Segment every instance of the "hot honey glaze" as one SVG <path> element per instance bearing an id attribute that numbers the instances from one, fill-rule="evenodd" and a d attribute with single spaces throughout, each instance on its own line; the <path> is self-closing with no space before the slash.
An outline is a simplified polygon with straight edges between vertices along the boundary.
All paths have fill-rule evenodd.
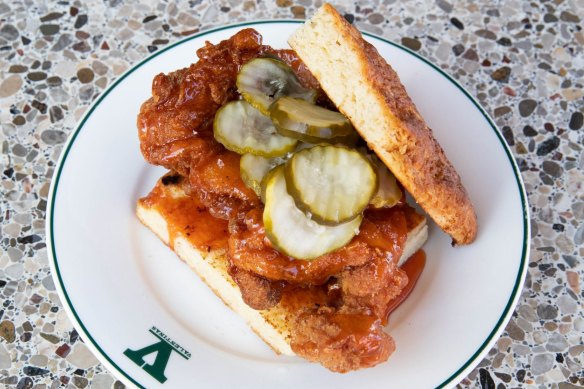
<path id="1" fill-rule="evenodd" d="M 177 177 L 168 175 L 163 178 L 149 195 L 139 200 L 145 207 L 157 210 L 167 222 L 169 238 L 169 246 L 173 249 L 175 240 L 179 237 L 183 237 L 199 250 L 206 252 L 213 250 L 226 249 L 229 236 L 228 227 L 228 221 L 213 217 L 205 206 L 195 197 L 186 195 L 182 189 L 167 186 L 177 184 L 173 180 L 164 178 Z"/>
<path id="2" fill-rule="evenodd" d="M 390 301 L 386 309 L 386 313 L 384 319 L 384 324 L 387 324 L 390 314 L 402 304 L 412 292 L 425 266 L 426 260 L 426 256 L 424 250 L 419 250 L 409 258 L 401 267 L 408 277 L 408 282 L 397 297 Z"/>

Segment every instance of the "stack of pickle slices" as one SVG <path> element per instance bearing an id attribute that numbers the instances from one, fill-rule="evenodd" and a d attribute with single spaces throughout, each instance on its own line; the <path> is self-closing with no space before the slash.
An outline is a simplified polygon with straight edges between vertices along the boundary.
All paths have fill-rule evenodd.
<path id="1" fill-rule="evenodd" d="M 263 220 L 267 237 L 275 248 L 282 253 L 297 259 L 311 260 L 344 246 L 358 233 L 364 210 L 369 206 L 378 208 L 394 206 L 403 196 L 394 176 L 366 147 L 357 147 L 363 142 L 349 120 L 343 114 L 315 105 L 316 91 L 304 88 L 288 65 L 282 61 L 274 58 L 257 58 L 242 66 L 237 78 L 237 87 L 243 99 L 227 103 L 216 114 L 214 121 L 214 137 L 228 149 L 242 155 L 240 162 L 240 170 L 242 181 L 259 195 L 264 205 Z"/>

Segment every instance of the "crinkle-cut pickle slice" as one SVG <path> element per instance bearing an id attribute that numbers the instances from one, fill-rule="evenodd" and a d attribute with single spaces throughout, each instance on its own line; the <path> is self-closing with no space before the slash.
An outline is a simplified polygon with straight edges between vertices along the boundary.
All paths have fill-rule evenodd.
<path id="1" fill-rule="evenodd" d="M 304 260 L 311 260 L 345 246 L 358 232 L 362 219 L 361 215 L 348 222 L 334 226 L 321 225 L 312 220 L 297 208 L 292 197 L 288 194 L 283 165 L 274 169 L 266 176 L 264 189 L 265 195 L 265 204 L 263 219 L 267 237 L 276 249 L 285 255 Z"/>
<path id="2" fill-rule="evenodd" d="M 271 58 L 256 58 L 242 66 L 236 80 L 237 87 L 240 93 L 246 101 L 265 115 L 269 115 L 269 108 L 272 103 L 282 96 L 290 96 L 299 98 L 314 102 L 316 98 L 316 91 L 309 89 L 303 87 L 290 67 L 283 61 Z"/>
<path id="3" fill-rule="evenodd" d="M 321 224 L 334 225 L 348 221 L 358 216 L 366 208 L 378 187 L 378 180 L 374 168 L 367 158 L 357 151 L 343 147 L 327 145 L 321 145 L 297 152 L 285 165 L 285 173 L 288 191 L 295 201 L 298 208 L 311 215 L 312 219 Z"/>
<path id="4" fill-rule="evenodd" d="M 266 175 L 275 167 L 285 163 L 295 152 L 316 146 L 313 144 L 298 142 L 294 150 L 286 155 L 279 157 L 267 158 L 250 154 L 243 154 L 240 160 L 240 174 L 243 182 L 259 196 L 263 199 L 262 188 L 262 183 Z"/>
<path id="5" fill-rule="evenodd" d="M 275 174 L 280 170 L 283 169 L 283 166 L 278 166 L 271 170 L 266 174 L 262 180 L 261 185 L 261 190 L 260 197 L 261 200 L 265 205 L 266 201 L 266 195 L 267 185 Z"/>
<path id="6" fill-rule="evenodd" d="M 243 154 L 240 160 L 240 175 L 245 185 L 254 191 L 257 195 L 261 197 L 261 183 L 266 174 L 275 167 L 282 164 L 286 161 L 285 157 L 281 157 L 267 158 L 250 154 Z"/>
<path id="7" fill-rule="evenodd" d="M 286 96 L 280 98 L 274 102 L 270 108 L 270 116 L 280 134 L 306 142 L 313 143 L 331 143 L 354 144 L 358 138 L 357 134 L 349 120 L 342 114 L 316 105 L 301 99 Z"/>
<path id="8" fill-rule="evenodd" d="M 248 153 L 265 157 L 275 157 L 283 155 L 293 150 L 296 146 L 297 140 L 279 135 L 270 119 L 263 115 L 244 100 L 240 100 L 230 102 L 218 110 L 215 116 L 213 128 L 215 139 L 222 144 L 228 149 L 237 153 L 242 154 Z"/>
<path id="9" fill-rule="evenodd" d="M 389 170 L 377 157 L 372 158 L 372 163 L 375 165 L 379 183 L 378 189 L 369 203 L 376 208 L 389 208 L 397 204 L 402 197 L 402 192 L 397 183 L 395 176 Z"/>

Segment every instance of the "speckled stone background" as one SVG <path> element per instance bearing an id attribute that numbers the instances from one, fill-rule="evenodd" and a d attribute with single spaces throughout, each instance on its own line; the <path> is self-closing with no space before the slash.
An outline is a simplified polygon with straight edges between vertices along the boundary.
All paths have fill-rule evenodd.
<path id="1" fill-rule="evenodd" d="M 484 361 L 459 386 L 464 387 L 503 388 L 525 387 L 566 389 L 584 387 L 584 263 L 584 130 L 583 126 L 584 34 L 584 0 L 511 1 L 384 1 L 335 2 L 347 19 L 360 28 L 403 44 L 425 56 L 459 80 L 495 119 L 517 160 L 523 175 L 531 205 L 532 247 L 527 279 L 519 304 L 507 329 Z M 49 188 L 56 161 L 69 134 L 92 101 L 120 74 L 150 53 L 197 31 L 238 21 L 272 18 L 304 18 L 310 15 L 321 0 L 238 1 L 138 1 L 102 0 L 73 1 L 0 1 L 0 91 L 1 155 L 0 324 L 0 386 L 10 388 L 120 388 L 124 387 L 96 361 L 72 327 L 55 292 L 47 261 L 44 222 Z"/>

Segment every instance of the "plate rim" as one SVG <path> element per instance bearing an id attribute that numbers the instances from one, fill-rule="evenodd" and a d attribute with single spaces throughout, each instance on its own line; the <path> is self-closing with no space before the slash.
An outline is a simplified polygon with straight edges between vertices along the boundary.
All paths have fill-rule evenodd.
<path id="1" fill-rule="evenodd" d="M 69 153 L 77 137 L 93 112 L 112 90 L 118 86 L 124 79 L 142 66 L 156 57 L 175 47 L 194 39 L 223 30 L 267 24 L 302 24 L 306 20 L 290 19 L 263 19 L 224 25 L 204 30 L 179 40 L 164 48 L 149 55 L 128 69 L 110 85 L 99 96 L 89 107 L 78 123 L 66 142 L 56 165 L 56 173 L 51 181 L 48 202 L 45 224 L 47 233 L 48 255 L 52 278 L 55 282 L 56 290 L 62 302 L 66 312 L 75 329 L 82 334 L 86 345 L 98 359 L 102 363 L 121 380 L 141 388 L 146 388 L 114 362 L 93 338 L 86 328 L 77 313 L 68 295 L 60 273 L 55 246 L 53 231 L 53 226 L 55 199 L 62 171 Z M 516 161 L 508 145 L 494 121 L 476 99 L 455 79 L 435 64 L 418 53 L 402 45 L 376 34 L 360 30 L 363 35 L 376 39 L 402 50 L 427 64 L 454 85 L 470 100 L 486 120 L 497 137 L 511 165 L 518 189 L 522 206 L 523 222 L 523 236 L 521 260 L 513 289 L 506 305 L 493 329 L 473 355 L 459 368 L 441 383 L 436 388 L 444 388 L 452 384 L 456 384 L 476 366 L 493 345 L 504 330 L 513 313 L 512 309 L 517 305 L 525 279 L 530 249 L 530 224 L 529 209 L 524 182 Z"/>

